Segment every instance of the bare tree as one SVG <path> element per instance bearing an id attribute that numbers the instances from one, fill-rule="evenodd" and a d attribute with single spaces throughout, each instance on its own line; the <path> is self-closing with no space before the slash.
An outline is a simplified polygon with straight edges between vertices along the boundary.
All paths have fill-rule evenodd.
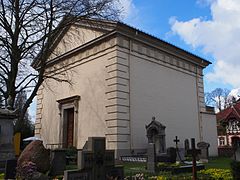
<path id="1" fill-rule="evenodd" d="M 211 92 L 205 93 L 205 101 L 206 105 L 212 106 L 218 109 L 218 111 L 220 111 L 227 107 L 228 107 L 228 106 L 230 102 L 228 96 L 230 92 L 231 91 L 227 89 L 217 88 Z"/>
<path id="2" fill-rule="evenodd" d="M 57 34 L 70 26 L 71 24 L 84 18 L 102 18 L 113 19 L 117 18 L 120 12 L 116 5 L 116 0 L 0 0 L 0 93 L 4 97 L 5 106 L 9 109 L 14 109 L 14 105 L 17 94 L 23 91 L 28 92 L 28 97 L 19 115 L 22 120 L 27 109 L 36 95 L 37 91 L 46 77 L 44 76 L 47 58 L 51 52 L 50 50 Z M 37 68 L 38 72 L 34 71 L 31 65 L 37 57 L 38 61 Z"/>

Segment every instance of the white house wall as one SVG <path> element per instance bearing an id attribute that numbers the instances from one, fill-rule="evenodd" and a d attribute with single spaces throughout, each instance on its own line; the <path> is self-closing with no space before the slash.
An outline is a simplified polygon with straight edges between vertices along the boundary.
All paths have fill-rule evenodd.
<path id="1" fill-rule="evenodd" d="M 147 140 L 145 126 L 150 123 L 153 116 L 165 126 L 166 126 L 166 139 L 167 147 L 174 145 L 173 139 L 178 136 L 183 144 L 184 139 L 194 137 L 198 139 L 198 114 L 196 94 L 196 78 L 163 66 L 147 61 L 143 60 L 139 57 L 132 57 L 130 66 L 131 82 L 131 95 L 130 93 L 131 101 L 130 105 L 131 107 L 131 126 L 135 128 L 132 129 L 132 135 L 133 147 L 137 149 L 146 147 Z"/>
<path id="2" fill-rule="evenodd" d="M 62 143 L 62 139 L 59 138 L 60 130 L 62 128 L 60 124 L 60 112 L 58 108 L 58 100 L 78 95 L 80 97 L 77 118 L 78 124 L 77 131 L 77 135 L 75 136 L 77 144 L 76 143 L 77 148 L 82 148 L 89 136 L 99 136 L 104 137 L 107 133 L 106 120 L 105 122 L 107 112 L 106 105 L 106 101 L 107 97 L 106 92 L 107 88 L 106 79 L 108 75 L 106 67 L 108 58 L 112 56 L 111 53 L 116 51 L 114 45 L 115 39 L 99 44 L 99 45 L 80 52 L 74 56 L 48 68 L 47 71 L 52 73 L 55 68 L 55 73 L 59 73 L 59 75 L 53 75 L 53 77 L 68 77 L 71 83 L 71 85 L 65 82 L 58 82 L 52 79 L 47 79 L 39 91 L 38 94 L 37 116 L 35 134 L 43 139 L 44 144 L 55 144 Z M 62 71 L 66 75 L 60 75 Z"/>
<path id="3" fill-rule="evenodd" d="M 72 50 L 104 34 L 102 31 L 99 31 L 85 27 L 80 27 L 77 25 L 72 25 L 67 31 L 58 43 L 54 50 L 49 59 L 52 59 L 63 54 Z"/>
<path id="4" fill-rule="evenodd" d="M 206 113 L 202 113 L 203 129 L 203 141 L 208 142 L 210 144 L 209 153 L 210 156 L 216 156 L 218 155 L 218 151 L 217 146 L 218 148 L 217 139 L 218 141 L 217 131 L 216 126 L 217 128 L 216 119 L 216 115 L 214 114 Z"/>
<path id="5" fill-rule="evenodd" d="M 118 37 L 118 60 L 122 62 L 124 59 L 128 61 L 129 77 L 129 83 L 130 95 L 129 99 L 130 125 L 130 149 L 135 150 L 135 152 L 144 152 L 147 147 L 147 140 L 145 126 L 151 122 L 153 116 L 163 124 L 166 126 L 166 138 L 167 146 L 175 146 L 173 140 L 177 136 L 181 139 L 180 147 L 183 147 L 184 141 L 185 139 L 196 138 L 196 143 L 203 140 L 203 126 L 202 117 L 200 112 L 205 110 L 202 72 L 202 68 L 191 62 L 174 56 L 158 49 L 134 40 L 130 40 L 123 37 Z M 209 138 L 215 138 L 214 133 L 208 132 Z M 126 142 L 124 147 L 128 147 Z M 216 130 L 216 126 L 212 128 Z"/>
<path id="6" fill-rule="evenodd" d="M 75 37 L 82 30 L 72 29 L 60 42 L 55 50 L 63 53 L 79 46 L 78 52 L 49 66 L 46 73 L 54 77 L 68 77 L 73 86 L 62 82 L 58 82 L 52 79 L 47 80 L 39 90 L 37 97 L 37 115 L 35 127 L 35 134 L 43 139 L 45 144 L 63 143 L 60 137 L 61 131 L 60 114 L 58 100 L 74 96 L 80 96 L 77 112 L 77 132 L 75 141 L 77 148 L 82 148 L 84 144 L 89 136 L 102 136 L 107 138 L 107 149 L 116 149 L 117 156 L 125 153 L 129 154 L 131 150 L 143 152 L 147 147 L 147 140 L 145 126 L 151 122 L 153 116 L 164 125 L 166 126 L 166 143 L 167 147 L 174 146 L 173 140 L 177 135 L 180 140 L 180 147 L 183 147 L 184 139 L 196 138 L 196 143 L 205 138 L 207 142 L 215 137 L 215 127 L 211 124 L 214 131 L 205 133 L 203 129 L 206 125 L 208 117 L 205 118 L 200 112 L 205 111 L 202 73 L 202 68 L 193 61 L 176 56 L 168 52 L 121 35 L 102 40 L 81 49 L 81 43 L 88 42 L 102 34 L 93 31 L 83 30 L 87 34 L 86 39 L 81 40 Z M 76 44 L 70 44 L 76 40 Z M 53 54 L 50 59 L 56 57 Z M 65 38 L 69 43 L 64 40 Z"/>

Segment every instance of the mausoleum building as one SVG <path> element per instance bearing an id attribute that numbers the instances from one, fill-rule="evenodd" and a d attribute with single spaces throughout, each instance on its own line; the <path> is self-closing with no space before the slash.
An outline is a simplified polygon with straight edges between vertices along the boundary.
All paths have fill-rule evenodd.
<path id="1" fill-rule="evenodd" d="M 37 100 L 37 116 L 35 126 L 35 135 L 41 138 L 48 147 L 60 146 L 65 147 L 72 146 L 81 149 L 89 137 L 106 137 L 106 148 L 116 150 L 116 156 L 146 152 L 148 141 L 146 127 L 152 120 L 154 115 L 164 128 L 166 147 L 175 146 L 173 141 L 176 135 L 180 140 L 179 146 L 183 148 L 185 139 L 196 138 L 196 142 L 204 141 L 210 144 L 209 155 L 217 155 L 217 138 L 216 117 L 214 113 L 207 110 L 204 102 L 203 69 L 209 66 L 210 62 L 164 41 L 120 22 L 88 20 L 83 20 L 62 31 L 56 38 L 51 48 L 53 52 L 49 55 L 46 74 L 52 78 L 46 80 L 38 91 Z M 66 78 L 69 82 L 55 80 Z M 36 60 L 34 67 L 38 66 Z"/>

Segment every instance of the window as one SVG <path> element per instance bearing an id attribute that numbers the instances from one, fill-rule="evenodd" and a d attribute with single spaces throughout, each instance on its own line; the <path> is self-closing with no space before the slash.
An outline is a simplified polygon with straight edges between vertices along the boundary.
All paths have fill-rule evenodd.
<path id="1" fill-rule="evenodd" d="M 225 144 L 225 138 L 224 137 L 220 137 L 219 140 L 219 144 L 220 146 L 224 146 Z"/>

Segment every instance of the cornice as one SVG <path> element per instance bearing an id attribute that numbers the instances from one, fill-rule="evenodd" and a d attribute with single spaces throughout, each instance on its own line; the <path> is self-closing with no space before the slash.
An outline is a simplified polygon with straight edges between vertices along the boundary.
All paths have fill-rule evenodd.
<path id="1" fill-rule="evenodd" d="M 116 29 L 116 33 L 139 42 L 151 47 L 158 49 L 166 53 L 179 58 L 186 60 L 203 68 L 207 67 L 207 66 L 212 63 L 202 58 L 184 50 L 180 48 L 162 40 L 141 31 L 133 28 L 127 25 L 120 23 L 119 23 Z"/>

